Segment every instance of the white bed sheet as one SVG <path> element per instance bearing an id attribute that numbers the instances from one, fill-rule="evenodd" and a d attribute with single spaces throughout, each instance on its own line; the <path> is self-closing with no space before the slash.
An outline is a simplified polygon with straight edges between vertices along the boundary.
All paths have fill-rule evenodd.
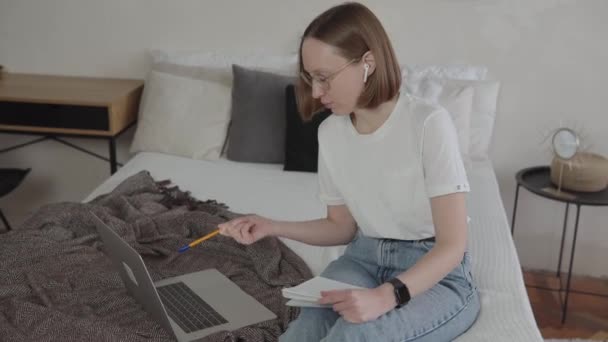
<path id="1" fill-rule="evenodd" d="M 307 220 L 326 216 L 326 210 L 317 197 L 317 174 L 302 172 L 284 172 L 281 165 L 244 163 L 221 160 L 213 161 L 197 160 L 156 153 L 140 153 L 92 192 L 84 201 L 88 201 L 99 195 L 110 191 L 124 179 L 142 170 L 148 170 L 156 180 L 169 179 L 183 190 L 188 190 L 198 199 L 214 199 L 227 204 L 233 212 L 253 213 L 281 220 Z M 471 189 L 467 201 L 470 220 L 469 247 L 472 257 L 473 274 L 481 296 L 482 309 L 477 321 L 458 341 L 542 341 L 529 302 L 522 278 L 521 268 L 511 236 L 494 171 L 490 161 L 473 162 L 468 174 Z M 344 246 L 330 247 L 319 247 L 306 245 L 292 240 L 281 239 L 304 260 L 315 274 L 320 273 L 327 264 L 339 256 L 344 250 Z"/>

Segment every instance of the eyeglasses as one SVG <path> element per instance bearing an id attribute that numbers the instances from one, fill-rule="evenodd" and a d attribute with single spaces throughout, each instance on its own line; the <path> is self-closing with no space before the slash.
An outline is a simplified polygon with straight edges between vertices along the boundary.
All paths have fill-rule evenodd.
<path id="1" fill-rule="evenodd" d="M 329 90 L 330 86 L 330 82 L 342 71 L 347 67 L 355 62 L 359 61 L 358 57 L 357 59 L 353 59 L 348 62 L 327 76 L 313 76 L 308 73 L 304 71 L 300 72 L 300 76 L 304 81 L 306 83 L 312 88 L 315 82 L 325 91 Z"/>

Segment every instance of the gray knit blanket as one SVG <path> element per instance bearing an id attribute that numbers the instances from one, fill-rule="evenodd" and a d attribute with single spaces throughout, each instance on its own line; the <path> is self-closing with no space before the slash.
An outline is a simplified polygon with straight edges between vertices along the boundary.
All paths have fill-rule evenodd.
<path id="1" fill-rule="evenodd" d="M 141 254 L 154 281 L 214 267 L 276 314 L 279 318 L 232 331 L 223 331 L 206 337 L 201 341 L 275 341 L 297 315 L 299 309 L 286 306 L 280 291 L 284 286 L 293 286 L 313 276 L 300 258 L 275 237 L 269 237 L 248 246 L 240 245 L 230 238 L 219 235 L 182 254 L 177 253 L 178 248 L 215 229 L 217 224 L 240 215 L 230 211 L 226 205 L 210 200 L 200 202 L 167 181 L 157 182 L 145 170 L 123 181 L 112 193 L 102 195 L 87 203 L 60 203 L 44 206 L 31 215 L 19 228 L 0 236 L 0 341 L 170 341 L 174 338 L 156 322 L 127 291 L 111 261 L 104 253 L 103 243 L 97 235 L 91 212 L 95 213 Z"/>

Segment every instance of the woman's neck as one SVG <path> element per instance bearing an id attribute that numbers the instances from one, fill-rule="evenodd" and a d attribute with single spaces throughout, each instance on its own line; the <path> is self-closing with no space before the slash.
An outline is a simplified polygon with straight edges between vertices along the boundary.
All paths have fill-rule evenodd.
<path id="1" fill-rule="evenodd" d="M 399 93 L 390 100 L 383 103 L 377 107 L 372 109 L 357 109 L 350 115 L 351 121 L 356 130 L 361 134 L 371 134 L 383 125 L 393 111 L 400 96 Z"/>

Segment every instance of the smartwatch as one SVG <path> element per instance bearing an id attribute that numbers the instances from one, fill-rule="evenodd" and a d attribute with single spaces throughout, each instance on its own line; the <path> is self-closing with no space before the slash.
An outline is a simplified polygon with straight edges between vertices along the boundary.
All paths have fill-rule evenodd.
<path id="1" fill-rule="evenodd" d="M 397 278 L 393 278 L 387 281 L 393 285 L 393 289 L 397 304 L 396 308 L 400 308 L 409 302 L 411 298 L 409 291 L 407 287 L 402 281 Z"/>

